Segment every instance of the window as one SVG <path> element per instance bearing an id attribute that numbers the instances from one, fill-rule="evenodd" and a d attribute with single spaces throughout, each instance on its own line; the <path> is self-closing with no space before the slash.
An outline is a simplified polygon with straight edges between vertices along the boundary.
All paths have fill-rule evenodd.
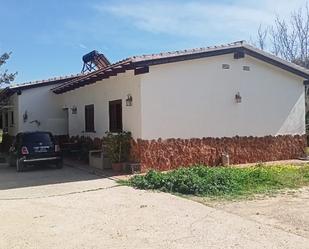
<path id="1" fill-rule="evenodd" d="M 93 104 L 91 105 L 86 105 L 85 108 L 85 131 L 88 132 L 92 132 L 96 131 L 94 129 L 94 106 Z"/>
<path id="2" fill-rule="evenodd" d="M 116 100 L 114 101 L 110 101 L 109 104 L 109 116 L 110 128 L 110 132 L 121 132 L 122 130 L 122 100 Z"/>
<path id="3" fill-rule="evenodd" d="M 229 69 L 230 69 L 230 65 L 228 64 L 222 64 L 222 69 L 226 69 L 224 70 Z"/>
<path id="4" fill-rule="evenodd" d="M 42 145 L 50 145 L 53 141 L 53 140 L 50 133 L 42 132 L 34 132 L 36 133 L 23 134 L 22 138 L 22 142 L 26 144 L 37 144 L 42 143 Z"/>
<path id="5" fill-rule="evenodd" d="M 250 66 L 243 66 L 243 70 L 246 71 L 250 71 Z"/>
<path id="6" fill-rule="evenodd" d="M 11 126 L 14 126 L 14 112 L 12 110 L 11 115 Z"/>

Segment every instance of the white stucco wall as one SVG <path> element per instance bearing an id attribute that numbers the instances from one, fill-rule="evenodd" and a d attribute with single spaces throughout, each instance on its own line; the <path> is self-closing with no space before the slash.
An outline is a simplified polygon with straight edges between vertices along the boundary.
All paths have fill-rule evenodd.
<path id="1" fill-rule="evenodd" d="M 54 94 L 50 89 L 57 85 L 50 86 L 46 86 L 22 90 L 22 94 L 18 96 L 18 119 L 15 121 L 18 122 L 18 132 L 27 131 L 49 131 L 56 135 L 63 135 L 67 133 L 67 121 L 64 110 L 62 108 L 62 104 L 61 100 L 59 96 Z M 25 123 L 23 119 L 24 112 L 27 112 L 28 118 Z M 40 122 L 39 126 L 34 122 L 32 122 L 36 120 Z"/>
<path id="2" fill-rule="evenodd" d="M 3 128 L 4 126 L 5 120 L 4 116 L 6 111 L 8 114 L 8 133 L 11 135 L 15 135 L 18 131 L 19 128 L 18 123 L 18 119 L 19 103 L 19 99 L 17 94 L 16 93 L 10 97 L 7 105 L 11 107 L 7 109 L 3 109 L 2 112 L 3 118 L 2 116 L 3 122 Z M 12 124 L 11 115 L 12 111 L 13 112 L 14 118 L 14 124 Z"/>
<path id="3" fill-rule="evenodd" d="M 105 134 L 105 132 L 109 130 L 109 101 L 122 99 L 123 130 L 132 132 L 132 136 L 136 138 L 141 136 L 140 103 L 140 76 L 135 76 L 133 71 L 127 71 L 126 73 L 122 73 L 117 75 L 90 85 L 82 87 L 72 91 L 59 95 L 62 100 L 63 106 L 69 109 L 69 136 L 75 136 L 77 135 L 82 136 L 97 137 L 102 138 Z M 85 132 L 85 105 L 89 105 L 94 104 L 95 133 L 89 133 Z M 131 94 L 133 98 L 133 106 L 127 106 L 125 101 L 127 94 Z M 72 114 L 71 108 L 75 106 L 77 107 L 77 114 Z"/>
<path id="4" fill-rule="evenodd" d="M 169 138 L 194 138 L 207 137 L 258 136 L 288 134 L 305 134 L 305 100 L 303 79 L 290 73 L 251 57 L 247 56 L 243 59 L 233 60 L 233 54 L 225 55 L 195 60 L 160 65 L 150 67 L 150 73 L 141 75 L 141 113 L 142 131 L 141 135 L 142 139 Z M 242 103 L 235 103 L 235 95 L 238 91 L 242 97 Z M 230 69 L 222 70 L 222 64 L 230 64 Z M 244 71 L 242 66 L 250 66 L 250 71 Z"/>

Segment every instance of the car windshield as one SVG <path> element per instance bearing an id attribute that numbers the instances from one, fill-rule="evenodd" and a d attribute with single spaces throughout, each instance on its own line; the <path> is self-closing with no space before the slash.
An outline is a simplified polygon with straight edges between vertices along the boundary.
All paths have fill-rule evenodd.
<path id="1" fill-rule="evenodd" d="M 28 134 L 24 134 L 23 137 L 23 142 L 27 144 L 29 143 L 32 144 L 36 144 L 40 143 L 45 144 L 50 144 L 52 141 L 51 137 L 49 133 L 32 133 Z"/>

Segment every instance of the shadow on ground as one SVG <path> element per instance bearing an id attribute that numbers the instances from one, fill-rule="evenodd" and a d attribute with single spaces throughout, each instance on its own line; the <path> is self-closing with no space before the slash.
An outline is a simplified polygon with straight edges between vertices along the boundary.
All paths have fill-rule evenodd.
<path id="1" fill-rule="evenodd" d="M 54 184 L 74 182 L 81 181 L 87 181 L 102 178 L 90 173 L 86 172 L 82 170 L 70 167 L 65 167 L 62 169 L 56 169 L 50 165 L 32 167 L 23 172 L 16 172 L 15 167 L 11 167 L 6 164 L 0 164 L 0 190 L 37 186 Z"/>

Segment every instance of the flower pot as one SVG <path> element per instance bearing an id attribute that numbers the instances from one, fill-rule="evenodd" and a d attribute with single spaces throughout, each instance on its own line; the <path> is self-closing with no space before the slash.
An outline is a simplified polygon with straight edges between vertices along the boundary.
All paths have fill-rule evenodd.
<path id="1" fill-rule="evenodd" d="M 125 164 L 126 163 L 112 163 L 112 167 L 113 171 L 118 172 L 122 172 L 124 170 Z"/>

